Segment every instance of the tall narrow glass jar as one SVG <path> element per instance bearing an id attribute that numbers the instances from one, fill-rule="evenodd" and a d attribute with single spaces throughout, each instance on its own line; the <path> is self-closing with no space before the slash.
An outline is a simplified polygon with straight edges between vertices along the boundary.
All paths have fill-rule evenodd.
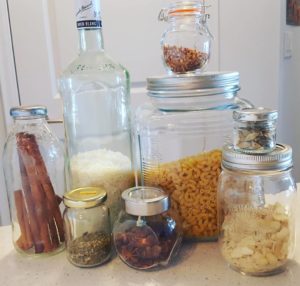
<path id="1" fill-rule="evenodd" d="M 59 206 L 64 189 L 64 154 L 62 145 L 48 127 L 46 119 L 47 113 L 47 109 L 42 106 L 30 106 L 26 107 L 16 107 L 11 109 L 10 113 L 14 120 L 14 123 L 9 134 L 4 147 L 3 160 L 5 179 L 9 202 L 12 227 L 13 244 L 16 249 L 23 254 L 32 255 L 46 255 L 55 253 L 63 249 L 64 236 L 62 215 Z"/>
<path id="2" fill-rule="evenodd" d="M 134 185 L 134 180 L 131 162 L 131 152 L 129 98 L 129 75 L 127 70 L 110 58 L 104 50 L 102 32 L 101 12 L 99 0 L 76 0 L 77 6 L 76 14 L 79 33 L 80 52 L 78 58 L 73 61 L 62 75 L 60 82 L 60 88 L 64 105 L 64 119 L 68 160 L 67 169 L 68 189 L 91 186 L 102 187 L 108 192 L 108 205 L 111 210 L 113 220 L 119 210 L 120 197 L 123 190 Z"/>

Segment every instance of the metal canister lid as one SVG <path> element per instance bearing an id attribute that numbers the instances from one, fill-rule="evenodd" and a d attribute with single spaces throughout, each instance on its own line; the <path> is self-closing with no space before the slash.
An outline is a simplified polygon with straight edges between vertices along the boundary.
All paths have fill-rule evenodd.
<path id="1" fill-rule="evenodd" d="M 90 208 L 95 207 L 102 204 L 102 203 L 106 201 L 107 195 L 106 191 L 104 189 L 97 187 L 84 187 L 86 188 L 81 188 L 75 189 L 71 191 L 64 195 L 63 200 L 64 203 L 67 207 L 72 208 Z"/>
<path id="2" fill-rule="evenodd" d="M 275 149 L 271 152 L 266 154 L 247 154 L 238 152 L 234 149 L 233 145 L 226 145 L 223 149 L 222 164 L 224 168 L 228 169 L 246 171 L 281 171 L 289 169 L 293 166 L 292 153 L 292 149 L 290 146 L 282 144 L 277 144 Z"/>
<path id="3" fill-rule="evenodd" d="M 182 97 L 183 93 L 188 95 L 188 92 L 196 93 L 198 94 L 193 96 L 216 94 L 230 92 L 236 92 L 240 90 L 239 81 L 239 72 L 208 72 L 197 75 L 197 74 L 190 75 L 188 74 L 185 75 L 171 76 L 163 76 L 151 77 L 147 79 L 147 87 L 149 96 L 154 97 L 168 97 Z"/>
<path id="4" fill-rule="evenodd" d="M 33 118 L 46 117 L 47 115 L 47 108 L 44 106 L 17 106 L 19 107 L 14 107 L 10 109 L 10 115 L 14 118 L 20 118 L 35 117 Z"/>
<path id="5" fill-rule="evenodd" d="M 251 108 L 239 110 L 237 110 L 233 112 L 233 116 L 234 120 L 244 122 L 266 121 L 276 121 L 278 118 L 278 111 L 262 107 L 257 107 L 259 108 Z"/>
<path id="6" fill-rule="evenodd" d="M 129 214 L 137 216 L 151 216 L 155 215 L 160 214 L 168 210 L 170 206 L 169 196 L 161 189 L 152 187 L 134 187 L 124 191 L 122 194 L 122 198 L 125 202 L 125 211 Z"/>

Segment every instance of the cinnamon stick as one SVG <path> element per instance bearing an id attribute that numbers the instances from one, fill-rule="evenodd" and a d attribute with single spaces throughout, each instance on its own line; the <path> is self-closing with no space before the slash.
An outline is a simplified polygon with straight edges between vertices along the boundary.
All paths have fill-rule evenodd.
<path id="1" fill-rule="evenodd" d="M 30 134 L 25 134 L 19 133 L 23 140 L 28 142 L 28 154 L 34 158 L 36 166 L 36 170 L 47 199 L 49 206 L 49 211 L 52 212 L 55 219 L 56 226 L 59 234 L 60 241 L 64 241 L 63 219 L 61 213 L 54 190 L 53 186 L 50 179 L 43 159 L 40 152 L 39 147 L 37 143 L 34 135 Z"/>
<path id="2" fill-rule="evenodd" d="M 22 158 L 20 149 L 18 147 L 18 152 L 20 169 L 22 185 L 23 188 L 24 200 L 26 204 L 27 208 L 29 221 L 30 229 L 32 236 L 33 244 L 34 242 L 35 253 L 42 253 L 44 249 L 44 246 L 41 240 L 39 229 L 40 229 L 39 226 L 35 209 L 34 201 L 33 200 L 29 182 L 26 170 Z"/>
<path id="3" fill-rule="evenodd" d="M 26 250 L 30 249 L 33 245 L 30 229 L 29 224 L 29 222 L 25 205 L 23 195 L 21 190 L 19 190 L 14 192 L 14 194 L 15 204 L 17 217 L 20 228 L 21 233 L 20 237 L 16 242 L 19 247 L 24 250 Z"/>

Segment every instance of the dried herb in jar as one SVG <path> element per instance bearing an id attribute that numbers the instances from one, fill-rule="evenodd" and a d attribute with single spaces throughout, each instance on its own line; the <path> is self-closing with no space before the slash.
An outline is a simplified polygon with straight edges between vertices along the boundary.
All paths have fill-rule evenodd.
<path id="1" fill-rule="evenodd" d="M 74 265 L 85 267 L 98 265 L 106 261 L 110 257 L 111 249 L 111 236 L 103 232 L 98 232 L 90 233 L 86 232 L 81 236 L 70 242 L 67 246 L 68 253 L 69 259 Z"/>
<path id="2" fill-rule="evenodd" d="M 196 49 L 187 48 L 175 46 L 165 45 L 163 48 L 164 59 L 166 64 L 173 72 L 178 73 L 183 73 L 200 69 L 205 65 L 208 60 L 208 54 L 200 51 Z"/>
<path id="3" fill-rule="evenodd" d="M 174 248 L 177 239 L 175 230 L 170 231 L 169 227 L 160 222 L 146 222 L 148 224 L 140 227 L 136 226 L 132 227 L 123 232 L 120 232 L 115 235 L 115 246 L 121 258 L 130 266 L 139 269 L 145 269 L 153 267 L 159 263 L 168 260 L 169 257 Z"/>

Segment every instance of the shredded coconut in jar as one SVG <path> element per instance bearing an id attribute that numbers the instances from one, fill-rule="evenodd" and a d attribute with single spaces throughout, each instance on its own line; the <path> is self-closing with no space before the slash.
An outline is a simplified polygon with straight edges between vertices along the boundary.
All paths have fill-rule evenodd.
<path id="1" fill-rule="evenodd" d="M 276 270 L 286 263 L 288 258 L 290 233 L 289 226 L 289 217 L 286 213 L 284 208 L 281 204 L 277 203 L 273 205 L 269 205 L 263 208 L 251 208 L 246 206 L 231 210 L 225 217 L 222 227 L 223 236 L 221 240 L 221 248 L 224 258 L 233 266 L 246 273 L 253 274 L 266 272 Z"/>
<path id="2" fill-rule="evenodd" d="M 73 188 L 87 187 L 88 186 L 103 187 L 106 191 L 108 196 L 107 205 L 110 209 L 112 221 L 114 221 L 120 209 L 121 199 L 121 193 L 126 189 L 134 186 L 134 175 L 131 166 L 131 162 L 129 158 L 121 153 L 103 149 L 102 149 L 79 153 L 71 158 L 70 165 L 72 180 L 72 184 Z"/>

